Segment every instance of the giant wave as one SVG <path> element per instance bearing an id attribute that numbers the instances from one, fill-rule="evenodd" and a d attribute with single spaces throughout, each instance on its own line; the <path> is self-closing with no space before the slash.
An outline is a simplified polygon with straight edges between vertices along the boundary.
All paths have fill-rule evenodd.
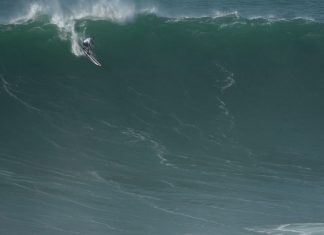
<path id="1" fill-rule="evenodd" d="M 201 17 L 166 17 L 157 6 L 145 7 L 118 1 L 99 1 L 85 11 L 75 6 L 63 10 L 59 5 L 47 5 L 45 1 L 29 4 L 25 11 L 0 26 L 0 60 L 0 182 L 2 186 L 0 197 L 0 232 L 4 234 L 235 234 L 281 233 L 314 234 L 322 229 L 323 214 L 322 127 L 323 113 L 324 32 L 322 23 L 306 19 L 284 19 L 260 17 L 247 18 L 234 11 L 222 12 Z M 96 53 L 104 65 L 100 70 L 78 52 L 77 39 L 89 35 L 96 36 Z"/>

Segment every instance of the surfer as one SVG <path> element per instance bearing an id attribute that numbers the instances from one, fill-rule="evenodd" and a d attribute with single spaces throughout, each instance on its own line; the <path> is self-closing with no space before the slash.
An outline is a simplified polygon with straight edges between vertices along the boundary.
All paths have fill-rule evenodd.
<path id="1" fill-rule="evenodd" d="M 86 51 L 89 55 L 90 50 L 90 48 L 91 50 L 94 44 L 94 42 L 93 38 L 89 37 L 85 39 L 84 39 L 82 43 L 85 48 Z"/>
<path id="2" fill-rule="evenodd" d="M 81 38 L 80 42 L 80 46 L 82 49 L 85 55 L 89 58 L 91 62 L 98 66 L 101 66 L 101 63 L 97 60 L 95 55 L 92 50 L 94 46 L 94 38 L 89 37 L 83 40 Z"/>

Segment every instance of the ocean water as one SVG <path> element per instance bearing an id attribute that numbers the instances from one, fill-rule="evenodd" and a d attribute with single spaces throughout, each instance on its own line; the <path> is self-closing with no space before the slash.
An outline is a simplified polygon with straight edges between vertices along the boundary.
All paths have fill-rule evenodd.
<path id="1" fill-rule="evenodd" d="M 136 1 L 102 0 L 94 1 L 0 0 L 0 234 L 9 235 L 107 235 L 141 234 L 146 235 L 246 235 L 255 234 L 294 235 L 324 235 L 324 134 L 324 1 L 290 1 L 250 0 L 238 1 L 158 0 Z M 78 39 L 90 35 L 95 38 L 95 53 L 103 67 L 96 67 L 84 56 L 78 45 Z"/>

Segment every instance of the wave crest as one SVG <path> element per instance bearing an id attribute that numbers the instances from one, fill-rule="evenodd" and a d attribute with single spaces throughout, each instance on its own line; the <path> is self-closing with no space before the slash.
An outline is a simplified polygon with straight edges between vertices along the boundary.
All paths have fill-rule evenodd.
<path id="1" fill-rule="evenodd" d="M 122 23 L 133 18 L 135 16 L 136 8 L 133 3 L 119 0 L 101 0 L 88 2 L 83 0 L 75 2 L 71 5 L 64 4 L 57 0 L 49 2 L 45 1 L 41 2 L 32 2 L 23 10 L 19 16 L 13 18 L 8 22 L 11 24 L 17 24 L 26 23 L 34 20 L 41 16 L 49 17 L 50 23 L 56 25 L 61 33 L 60 37 L 64 40 L 69 39 L 71 40 L 71 51 L 74 55 L 78 56 L 82 55 L 82 51 L 79 46 L 78 42 L 85 34 L 80 34 L 75 31 L 75 22 L 82 19 L 103 20 L 110 20 L 116 22 Z"/>

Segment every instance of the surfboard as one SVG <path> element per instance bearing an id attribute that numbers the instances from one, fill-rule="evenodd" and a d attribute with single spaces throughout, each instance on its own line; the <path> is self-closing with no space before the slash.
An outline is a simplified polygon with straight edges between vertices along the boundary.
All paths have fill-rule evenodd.
<path id="1" fill-rule="evenodd" d="M 88 52 L 87 51 L 85 47 L 81 44 L 82 45 L 80 45 L 84 53 L 89 59 L 92 63 L 100 67 L 101 67 L 101 64 L 96 58 L 93 54 L 91 50 Z"/>

